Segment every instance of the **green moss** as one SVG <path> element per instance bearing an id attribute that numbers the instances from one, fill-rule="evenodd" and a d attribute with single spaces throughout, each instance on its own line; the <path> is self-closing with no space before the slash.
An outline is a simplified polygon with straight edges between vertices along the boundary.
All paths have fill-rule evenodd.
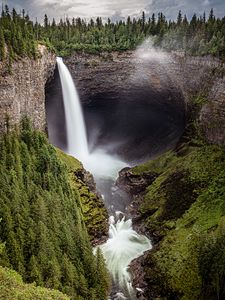
<path id="1" fill-rule="evenodd" d="M 210 245 L 215 244 L 211 252 L 216 253 L 215 249 L 223 249 L 225 252 L 225 246 L 219 242 L 225 235 L 225 230 L 221 230 L 225 213 L 225 151 L 222 147 L 210 145 L 203 145 L 203 146 L 189 148 L 185 155 L 177 156 L 175 154 L 168 153 L 145 165 L 144 172 L 148 172 L 159 169 L 159 175 L 153 183 L 148 187 L 142 204 L 140 208 L 140 213 L 145 217 L 145 221 L 147 226 L 151 232 L 156 232 L 164 237 L 158 249 L 150 255 L 146 262 L 146 275 L 147 281 L 152 282 L 151 270 L 152 264 L 148 268 L 148 261 L 154 261 L 154 275 L 157 278 L 163 278 L 164 283 L 158 281 L 158 288 L 162 294 L 171 299 L 194 300 L 205 299 L 209 300 L 214 299 L 218 293 L 223 300 L 225 287 L 225 255 L 217 256 L 217 260 L 214 260 L 208 269 L 205 267 L 207 259 L 202 253 L 206 241 L 210 240 Z M 166 159 L 171 156 L 171 161 Z"/>
<path id="2" fill-rule="evenodd" d="M 107 236 L 108 230 L 108 225 L 107 221 L 108 219 L 108 215 L 106 209 L 102 200 L 94 193 L 90 189 L 84 181 L 79 177 L 79 172 L 81 175 L 84 170 L 82 164 L 78 160 L 73 157 L 66 154 L 62 150 L 57 149 L 57 154 L 61 161 L 65 164 L 68 171 L 71 185 L 76 193 L 77 191 L 80 203 L 80 207 L 83 215 L 83 219 L 87 228 L 89 236 L 92 241 L 98 238 L 103 238 Z"/>
<path id="3" fill-rule="evenodd" d="M 170 151 L 158 157 L 143 164 L 137 166 L 132 169 L 132 173 L 139 175 L 140 174 L 147 173 L 150 171 L 159 174 L 166 171 L 164 170 L 173 163 L 173 161 L 177 159 L 177 158 L 174 152 L 172 151 Z"/>
<path id="4" fill-rule="evenodd" d="M 69 300 L 70 298 L 58 291 L 48 289 L 44 288 L 38 287 L 34 284 L 27 284 L 23 283 L 22 277 L 16 272 L 6 268 L 0 267 L 0 299 L 9 300 L 34 300 L 32 299 L 39 300 Z"/>
<path id="5" fill-rule="evenodd" d="M 78 170 L 81 170 L 83 168 L 81 162 L 79 161 L 75 158 L 69 155 L 68 155 L 62 151 L 60 149 L 56 148 L 57 154 L 60 160 L 65 163 L 69 171 L 74 172 Z"/>
<path id="6" fill-rule="evenodd" d="M 198 96 L 197 94 L 197 96 L 193 98 L 192 103 L 198 107 L 201 107 L 208 102 L 208 101 L 204 95 L 199 94 Z"/>

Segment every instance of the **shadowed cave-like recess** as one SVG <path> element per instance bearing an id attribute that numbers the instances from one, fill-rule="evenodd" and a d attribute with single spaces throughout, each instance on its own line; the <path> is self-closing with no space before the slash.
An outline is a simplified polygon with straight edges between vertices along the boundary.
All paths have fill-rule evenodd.
<path id="1" fill-rule="evenodd" d="M 106 77 L 111 75 L 98 72 L 96 77 L 92 77 L 92 86 L 96 83 L 96 88 L 88 94 L 90 81 L 86 77 L 82 78 L 82 70 L 81 68 L 78 81 L 77 75 L 72 72 L 73 79 L 77 85 L 81 100 L 85 119 L 90 150 L 97 148 L 103 148 L 109 153 L 118 155 L 131 164 L 135 164 L 141 162 L 175 146 L 178 140 L 183 132 L 185 124 L 185 111 L 182 93 L 174 86 L 158 89 L 146 82 L 134 84 L 128 80 L 121 85 L 121 80 L 117 89 L 115 80 L 109 85 L 110 78 Z M 54 144 L 65 151 L 67 142 L 66 138 L 64 110 L 59 75 L 56 67 L 53 79 L 46 86 L 46 107 L 49 139 Z M 100 75 L 102 80 L 98 81 Z M 101 89 L 101 84 L 105 85 Z"/>

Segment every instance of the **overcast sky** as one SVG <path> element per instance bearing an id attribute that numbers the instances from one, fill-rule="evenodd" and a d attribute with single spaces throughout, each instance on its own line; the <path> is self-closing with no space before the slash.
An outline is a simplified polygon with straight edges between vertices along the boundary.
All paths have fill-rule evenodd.
<path id="1" fill-rule="evenodd" d="M 71 17 L 75 17 L 79 16 L 83 18 L 87 18 L 99 16 L 104 17 L 110 17 L 115 19 L 120 18 L 127 17 L 128 15 L 133 16 L 141 15 L 141 11 L 145 10 L 147 14 L 157 13 L 161 11 L 165 14 L 168 19 L 172 19 L 176 18 L 178 11 L 181 10 L 189 17 L 193 15 L 194 13 L 201 14 L 205 11 L 208 13 L 213 6 L 216 16 L 221 17 L 225 15 L 225 0 L 4 0 L 1 2 L 8 4 L 10 8 L 15 7 L 18 9 L 24 8 L 28 12 L 32 18 L 38 17 L 38 20 L 41 22 L 45 13 L 51 18 L 54 17 L 58 19 L 65 16 Z"/>

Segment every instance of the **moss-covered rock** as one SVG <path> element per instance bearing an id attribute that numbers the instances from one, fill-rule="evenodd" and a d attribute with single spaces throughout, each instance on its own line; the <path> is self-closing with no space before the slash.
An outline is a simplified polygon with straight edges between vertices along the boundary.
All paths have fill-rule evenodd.
<path id="1" fill-rule="evenodd" d="M 93 177 L 89 172 L 85 171 L 82 165 L 78 160 L 73 157 L 66 154 L 62 150 L 57 149 L 57 153 L 59 157 L 65 164 L 68 170 L 70 178 L 71 184 L 74 188 L 79 193 L 80 205 L 84 220 L 86 226 L 92 243 L 98 243 L 106 239 L 108 235 L 108 215 L 102 199 L 98 193 L 96 189 Z"/>
<path id="2" fill-rule="evenodd" d="M 183 153 L 169 152 L 150 162 L 130 170 L 139 175 L 149 172 L 158 172 L 158 177 L 147 187 L 139 212 L 143 219 L 148 230 L 154 235 L 161 237 L 161 241 L 154 250 L 145 258 L 145 279 L 149 286 L 148 299 L 152 299 L 152 290 L 156 296 L 163 296 L 167 299 L 197 300 L 202 299 L 224 299 L 225 287 L 225 225 L 224 221 L 225 215 L 225 150 L 220 146 L 206 145 L 195 147 L 188 147 Z"/>

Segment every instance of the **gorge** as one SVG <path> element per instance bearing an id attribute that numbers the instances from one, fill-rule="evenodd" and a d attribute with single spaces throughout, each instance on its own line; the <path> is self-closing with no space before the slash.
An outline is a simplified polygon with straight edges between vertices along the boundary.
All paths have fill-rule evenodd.
<path id="1" fill-rule="evenodd" d="M 209 141 L 224 146 L 224 79 L 222 70 L 225 66 L 215 59 L 210 59 L 187 57 L 175 53 L 167 56 L 170 58 L 161 57 L 144 57 L 143 61 L 132 52 L 123 53 L 103 54 L 99 56 L 77 54 L 65 60 L 76 81 L 83 106 L 87 128 L 89 147 L 92 152 L 101 147 L 108 155 L 116 154 L 116 160 L 119 156 L 124 163 L 116 165 L 116 172 L 128 165 L 132 167 L 175 147 L 179 141 L 179 148 L 190 133 L 186 131 L 184 136 L 180 139 L 185 127 L 185 121 L 189 122 L 193 107 L 198 106 L 198 126 L 201 130 L 201 134 Z M 39 103 L 42 108 L 45 103 L 42 84 L 42 95 L 37 104 L 20 102 L 19 93 L 12 92 L 5 80 L 13 80 L 9 74 L 8 77 L 1 77 L 1 94 L 5 101 L 1 107 L 2 123 L 6 111 L 5 106 L 9 107 L 7 111 L 12 125 L 17 123 L 21 115 L 29 114 L 36 128 L 45 129 L 45 115 L 38 112 Z M 59 89 L 58 75 L 56 70 L 53 80 L 46 85 L 46 108 L 48 117 L 50 121 L 48 126 L 50 141 L 66 151 L 67 141 L 65 137 L 65 119 L 61 99 L 62 95 Z M 126 182 L 120 185 L 130 194 L 130 186 L 134 195 L 138 193 L 142 196 L 145 191 L 162 171 L 150 164 L 150 166 L 143 165 L 140 169 L 130 169 L 122 178 Z M 111 198 L 106 205 L 110 213 L 116 210 L 123 211 L 130 202 L 129 197 L 116 187 L 110 177 L 106 183 L 96 179 L 98 188 L 105 188 L 102 194 L 108 191 L 117 194 L 115 208 L 111 207 Z M 167 231 L 173 230 L 175 225 L 172 221 L 158 227 L 154 219 L 151 219 L 152 225 L 148 229 L 153 238 L 154 243 L 165 235 Z M 145 198 L 142 220 L 146 214 L 151 215 L 157 208 L 153 202 L 149 207 Z M 134 266 L 134 277 L 135 287 L 146 289 L 146 283 L 140 286 L 138 269 Z M 191 103 L 190 99 L 200 91 L 205 93 L 200 94 L 207 98 L 206 102 L 198 98 L 196 103 Z M 137 238 L 131 229 L 130 224 L 121 219 L 119 226 L 129 227 L 132 238 Z M 157 293 L 164 296 L 163 291 L 156 290 L 155 294 L 147 293 L 147 300 L 156 298 Z M 139 265 L 145 264 L 154 270 L 154 263 L 148 258 L 147 263 L 139 260 Z M 155 284 L 148 273 L 147 282 L 154 290 Z M 29 80 L 24 78 L 28 94 L 30 95 Z M 100 173 L 105 172 L 110 172 L 106 160 L 107 169 L 103 168 Z M 176 174 L 175 181 L 183 176 Z M 164 162 L 159 161 L 159 165 L 163 168 Z M 171 184 L 168 178 L 165 187 Z M 159 282 L 161 277 L 157 273 L 156 277 Z M 112 230 L 115 235 L 115 227 L 111 226 Z M 38 113 L 38 119 L 32 112 Z M 172 161 L 173 157 L 164 160 Z M 142 101 L 137 105 L 140 97 Z M 101 170 L 99 162 L 97 168 Z M 91 169 L 93 173 L 96 166 Z M 4 122 L 1 129 L 5 128 Z M 138 144 L 141 150 L 139 154 Z M 185 198 L 185 203 L 189 202 Z M 188 206 L 183 209 L 188 210 Z M 125 139 L 126 143 L 122 143 Z"/>
<path id="2" fill-rule="evenodd" d="M 3 1 L 0 18 L 0 299 L 9 300 L 125 300 L 225 300 L 225 75 L 225 22 L 223 1 L 199 1 L 195 4 L 187 1 L 133 1 L 81 1 L 59 0 L 25 1 Z M 42 19 L 35 18 L 45 12 Z"/>
<path id="3" fill-rule="evenodd" d="M 83 118 L 83 114 L 80 105 L 80 100 L 70 74 L 63 62 L 61 58 L 57 58 L 57 62 L 61 81 L 65 112 L 66 126 L 67 130 L 68 150 L 69 154 L 79 158 L 86 168 L 94 174 L 97 184 L 100 179 L 102 185 L 106 185 L 109 178 L 113 178 L 118 170 L 123 166 L 123 162 L 116 159 L 104 152 L 97 149 L 91 153 L 88 148 L 86 134 L 86 130 Z M 144 253 L 144 251 L 151 249 L 151 244 L 149 240 L 143 236 L 139 236 L 132 228 L 132 220 L 125 220 L 126 215 L 115 222 L 115 216 L 110 216 L 109 221 L 110 225 L 109 234 L 109 238 L 106 243 L 100 247 L 106 260 L 107 266 L 112 276 L 114 283 L 119 290 L 115 292 L 116 298 L 120 299 L 124 298 L 129 299 L 135 299 L 135 292 L 132 287 L 131 278 L 127 270 L 131 261 Z M 110 207 L 116 217 L 116 207 L 113 195 Z M 102 194 L 104 199 L 113 191 L 108 190 L 106 194 Z M 97 185 L 99 192 L 105 192 Z M 100 167 L 101 171 L 100 173 L 98 169 L 101 164 L 104 167 Z M 123 216 L 123 211 L 118 213 Z"/>
<path id="4" fill-rule="evenodd" d="M 128 109 L 128 111 L 127 115 L 132 117 L 136 114 L 134 112 L 135 110 L 133 106 L 131 111 L 129 111 L 129 101 L 132 101 L 132 94 L 136 91 L 137 91 L 138 85 L 138 84 L 144 89 L 140 92 L 144 94 L 143 90 L 145 91 L 146 88 L 146 94 L 148 94 L 149 100 L 148 99 L 149 103 L 153 97 L 151 94 L 151 88 L 154 90 L 157 87 L 161 93 L 157 98 L 156 93 L 154 93 L 154 100 L 156 99 L 160 100 L 157 103 L 157 104 L 159 108 L 159 115 L 161 118 L 163 114 L 162 109 L 160 110 L 162 103 L 165 105 L 166 100 L 168 107 L 169 105 L 173 106 L 173 110 L 177 109 L 177 111 L 181 114 L 179 120 L 179 114 L 177 118 L 178 120 L 173 123 L 174 127 L 177 125 L 178 129 L 176 132 L 175 137 L 177 133 L 177 138 L 179 138 L 179 129 L 181 133 L 182 131 L 182 96 L 184 100 L 186 95 L 187 98 L 188 91 L 189 92 L 190 92 L 186 86 L 185 85 L 186 90 L 184 89 L 183 88 L 183 92 L 187 93 L 184 95 L 182 94 L 181 89 L 178 88 L 177 91 L 175 90 L 174 94 L 172 94 L 174 98 L 169 98 L 167 94 L 166 96 L 165 93 L 165 88 L 166 90 L 165 83 L 169 84 L 168 83 L 168 79 L 169 77 L 171 81 L 173 77 L 174 82 L 177 80 L 177 77 L 174 78 L 173 75 L 174 69 L 168 67 L 168 64 L 172 64 L 171 58 L 169 58 L 164 54 L 157 54 L 152 51 L 151 50 L 149 54 L 147 51 L 148 56 L 143 59 L 141 67 L 139 64 L 138 77 L 139 80 L 140 78 L 140 68 L 142 73 L 143 71 L 143 76 L 146 76 L 147 71 L 146 73 L 147 67 L 145 70 L 144 68 L 146 64 L 148 68 L 150 68 L 149 63 L 154 66 L 155 64 L 159 64 L 154 68 L 154 71 L 157 66 L 157 70 L 160 74 L 160 68 L 162 68 L 162 66 L 168 70 L 169 70 L 166 79 L 160 78 L 162 81 L 161 85 L 158 85 L 156 78 L 152 78 L 154 84 L 151 86 L 151 80 L 149 85 L 144 82 L 145 78 L 143 80 L 141 85 L 140 82 L 136 83 L 137 85 L 136 89 L 134 86 L 135 82 L 135 75 L 132 79 L 132 87 L 135 89 L 130 93 L 126 91 L 126 92 L 120 94 L 120 97 L 122 97 L 126 94 L 127 96 L 125 104 L 126 109 Z M 99 114 L 103 113 L 107 113 L 107 108 L 100 110 L 95 108 L 96 104 L 98 108 L 98 101 L 108 101 L 110 102 L 108 108 L 109 112 L 108 113 L 110 117 L 110 113 L 115 116 L 116 122 L 120 122 L 119 114 L 118 114 L 117 110 L 113 110 L 113 105 L 117 105 L 116 100 L 117 102 L 119 98 L 118 95 L 116 99 L 115 91 L 119 91 L 116 89 L 114 89 L 114 96 L 112 92 L 108 97 L 109 97 L 109 101 L 106 95 L 106 91 L 105 94 L 99 96 L 99 90 L 96 91 L 97 94 L 88 99 L 84 100 L 84 111 L 85 109 L 85 102 L 88 102 L 88 105 L 96 110 Z M 104 142 L 101 141 L 101 137 L 98 141 L 99 136 L 98 135 L 93 137 L 93 133 L 88 135 L 90 135 L 89 140 L 91 140 L 93 149 L 92 148 L 93 153 L 97 147 L 98 149 L 99 144 L 101 148 L 105 143 L 107 146 L 107 139 L 104 135 L 104 129 L 107 133 L 109 133 L 111 128 L 113 130 L 115 126 L 112 125 L 113 123 L 111 122 L 111 127 L 107 129 L 103 127 L 99 129 L 89 118 L 93 118 L 95 122 L 100 120 L 105 117 L 103 116 L 93 116 L 95 114 L 89 109 L 89 113 L 86 118 L 87 122 L 92 122 L 92 126 L 89 127 L 93 130 L 95 130 L 95 134 L 100 131 L 99 135 L 103 135 L 102 139 Z M 117 155 L 121 155 L 125 160 L 128 164 L 129 161 L 132 165 L 133 164 L 137 163 L 139 158 L 135 161 L 134 156 L 135 158 L 135 154 L 129 154 L 126 149 L 125 151 L 120 149 L 124 147 L 125 146 L 121 147 L 120 143 L 118 143 L 121 148 L 118 150 L 117 145 L 112 147 L 110 143 L 112 139 L 113 138 L 109 138 L 110 142 L 108 140 L 108 147 L 105 148 L 112 154 L 112 153 L 117 152 Z M 127 248 L 124 246 L 121 247 L 121 244 L 117 244 L 116 240 L 111 239 L 113 240 L 111 242 L 109 239 L 109 243 L 115 243 L 115 250 L 113 251 L 116 251 L 116 246 L 119 252 L 115 252 L 118 258 L 121 254 L 119 253 L 122 252 L 123 254 L 123 250 Z M 142 110 L 141 115 L 142 119 L 136 120 L 134 120 L 138 122 L 135 122 L 135 126 L 139 126 L 139 125 L 142 121 L 146 127 L 146 122 L 142 120 L 144 119 L 145 121 L 145 116 L 144 114 Z M 113 273 L 114 271 L 114 277 L 116 273 L 115 265 L 113 265 L 113 258 L 109 260 L 110 263 L 109 268 Z M 157 125 L 153 125 L 151 129 L 151 126 L 147 127 L 148 129 L 146 132 L 146 137 L 150 135 L 155 128 L 157 128 Z M 165 151 L 167 146 L 169 148 L 176 144 L 177 140 L 175 138 L 175 143 L 173 139 L 171 141 L 170 139 L 171 145 L 168 141 L 168 143 L 164 149 L 163 147 L 161 151 Z M 153 105 L 146 115 L 147 116 L 151 115 L 151 121 L 154 120 L 154 116 L 150 114 L 153 112 L 155 112 L 154 107 L 154 105 Z M 161 149 L 154 149 L 151 144 L 151 146 L 147 151 L 155 151 L 155 153 L 150 155 L 159 154 Z M 202 83 L 202 77 L 199 77 L 199 82 L 197 81 L 194 83 L 197 85 L 196 89 L 200 88 L 199 87 Z M 112 232 L 116 232 L 116 227 L 115 229 L 111 228 L 111 233 L 112 237 L 111 238 L 117 235 L 118 233 L 114 233 Z M 98 69 L 99 67 L 98 63 L 92 61 L 93 66 L 94 65 L 93 69 Z M 98 185 L 98 179 L 96 178 L 98 188 L 101 190 L 102 185 L 104 186 L 104 181 L 105 180 L 101 181 L 101 185 Z M 161 138 L 165 142 L 167 135 L 170 135 L 167 133 L 165 133 L 165 128 L 163 129 L 165 135 Z M 211 79 L 209 74 L 206 75 L 203 71 L 201 76 L 208 76 L 209 80 Z M 142 290 L 137 282 L 136 286 L 137 290 Z M 123 129 L 124 124 L 122 123 L 121 123 L 120 128 L 121 132 Z M 99 160 L 100 159 L 102 164 L 107 163 L 103 160 L 101 160 L 101 156 L 99 156 Z M 168 108 L 169 109 L 165 111 L 168 115 L 172 111 Z M 123 107 L 120 103 L 118 111 L 123 109 Z M 132 142 L 127 139 L 127 144 L 132 143 L 129 145 L 133 146 Z M 126 140 L 125 136 L 129 138 L 129 134 L 126 134 L 122 140 Z M 181 81 L 179 83 L 181 87 L 184 82 L 182 82 L 180 78 L 179 80 Z M 158 147 L 160 144 L 159 139 L 156 143 Z M 170 123 L 171 126 L 168 126 L 172 132 L 173 128 Z M 134 96 L 133 95 L 134 101 L 138 101 L 136 97 Z M 101 107 L 105 105 L 106 106 L 108 105 L 104 103 L 101 103 Z M 160 131 L 161 130 L 157 131 L 157 137 L 159 137 L 159 133 Z M 81 66 L 79 64 L 75 65 L 78 67 L 78 70 Z M 132 131 L 133 136 L 134 138 L 135 134 L 135 131 Z M 107 169 L 108 175 L 110 172 L 110 168 Z M 122 294 L 118 294 L 118 297 L 123 297 Z M 166 99 L 164 103 L 163 100 L 163 95 Z M 142 57 L 138 57 L 140 63 Z M 143 132 L 144 131 L 139 128 L 139 132 Z M 131 299 L 134 299 L 134 293 L 131 297 Z M 130 126 L 131 128 L 131 124 L 127 124 L 128 128 Z M 140 182 L 138 182 L 138 186 L 141 187 Z M 105 246 L 103 245 L 102 249 L 104 253 L 104 248 Z M 174 120 L 174 119 L 171 115 L 171 120 L 175 121 Z M 149 146 L 150 144 L 149 139 L 147 142 Z M 93 168 L 92 173 L 96 174 Z M 103 120 L 100 124 L 102 123 L 106 126 Z M 112 212 L 115 207 L 112 208 L 110 212 Z M 121 220 L 122 224 L 124 224 L 124 220 Z M 142 150 L 144 149 L 143 144 L 141 148 Z M 132 64 L 130 60 L 129 62 L 130 66 Z M 95 70 L 94 72 L 99 72 L 99 70 Z M 105 69 L 103 75 L 105 76 L 105 73 L 106 75 Z M 86 89 L 83 89 L 84 93 L 86 92 Z M 171 101 L 168 105 L 168 99 Z M 117 227 L 118 226 L 123 226 L 118 223 Z M 141 107 L 141 105 L 139 102 L 138 106 Z M 89 83 L 87 87 L 91 87 Z M 122 88 L 123 90 L 124 86 L 122 83 Z M 144 110 L 146 110 L 146 106 L 144 106 Z M 104 198 L 107 198 L 107 196 L 104 195 Z M 127 208 L 126 205 L 122 208 Z M 98 74 L 97 78 L 101 73 L 98 73 Z M 172 88 L 171 84 L 170 86 L 170 90 Z M 115 145 L 116 140 L 115 138 L 114 143 Z M 145 160 L 148 159 L 146 155 Z M 129 79 L 129 76 L 125 77 Z M 125 91 L 126 89 L 126 83 L 125 85 Z M 202 87 L 201 85 L 201 89 L 205 89 Z M 138 150 L 137 149 L 136 156 L 138 152 Z M 87 169 L 88 167 L 88 163 L 86 167 Z M 131 187 L 133 183 L 131 181 Z M 109 190 L 107 194 L 110 194 Z M 114 200 L 115 201 L 112 196 L 112 201 Z M 115 80 L 114 82 L 113 80 L 114 84 L 115 86 Z M 204 85 L 206 83 L 203 83 L 203 87 Z M 180 129 L 179 126 L 179 125 L 176 124 L 180 124 Z M 111 204 L 110 202 L 106 204 Z M 151 76 L 149 76 L 148 81 L 150 77 Z M 139 92 L 139 96 L 140 98 L 140 94 Z M 109 118 L 107 114 L 107 118 Z M 99 121 L 97 124 L 99 125 Z M 112 224 L 109 226 L 113 226 Z M 111 251 L 113 250 L 109 250 L 107 251 Z M 91 73 L 90 68 L 89 70 Z M 112 246 L 108 246 L 111 247 L 112 249 Z M 120 265 L 122 266 L 121 262 Z M 146 54 L 146 52 L 143 53 Z M 138 55 L 140 55 L 139 52 Z M 96 78 L 96 76 L 93 77 Z M 197 64 L 199 63 L 198 61 Z M 102 67 L 101 65 L 100 68 Z M 157 77 L 157 72 L 156 75 Z M 98 82 L 97 85 L 99 84 Z M 104 84 L 103 87 L 104 89 Z M 98 99 L 96 98 L 99 97 Z M 186 105 L 188 104 L 187 102 Z M 92 113 L 93 115 L 90 114 Z M 161 121 L 162 123 L 162 118 Z M 126 131 L 126 126 L 125 129 Z M 145 129 L 147 128 L 142 128 Z M 108 208 L 109 209 L 110 205 Z"/>

